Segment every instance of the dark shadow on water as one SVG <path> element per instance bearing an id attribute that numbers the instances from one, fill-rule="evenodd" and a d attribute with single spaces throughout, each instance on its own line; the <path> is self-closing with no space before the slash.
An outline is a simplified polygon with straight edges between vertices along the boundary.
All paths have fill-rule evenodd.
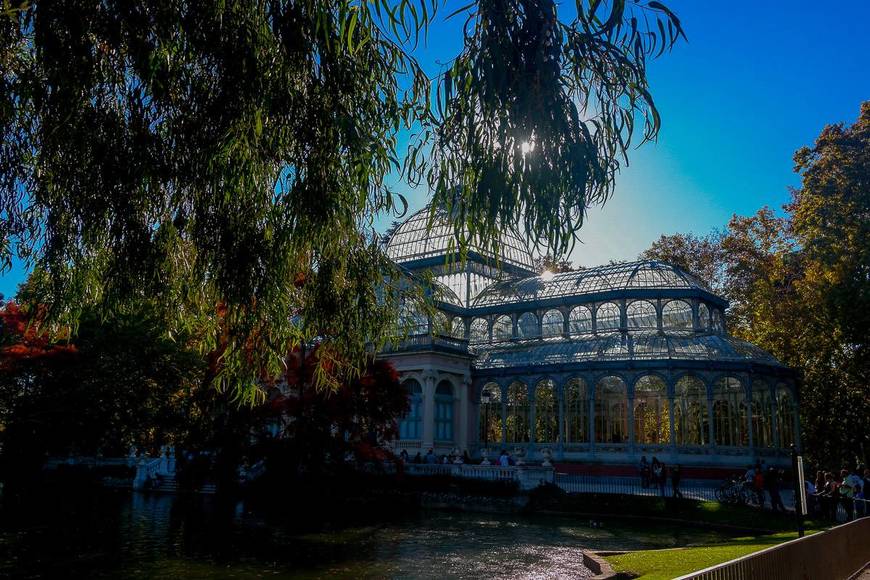
<path id="1" fill-rule="evenodd" d="M 716 532 L 649 524 L 604 522 L 603 527 L 591 526 L 590 522 L 561 517 L 435 512 L 414 512 L 389 518 L 340 524 L 293 521 L 292 517 L 269 518 L 267 513 L 250 513 L 239 503 L 216 501 L 213 497 L 153 495 L 124 492 L 93 491 L 53 492 L 38 493 L 16 502 L 7 502 L 0 512 L 0 577 L 181 578 L 251 578 L 267 576 L 281 578 L 442 577 L 583 577 L 589 574 L 582 565 L 580 553 L 583 548 L 620 549 L 671 547 L 692 543 L 724 541 L 730 538 Z"/>

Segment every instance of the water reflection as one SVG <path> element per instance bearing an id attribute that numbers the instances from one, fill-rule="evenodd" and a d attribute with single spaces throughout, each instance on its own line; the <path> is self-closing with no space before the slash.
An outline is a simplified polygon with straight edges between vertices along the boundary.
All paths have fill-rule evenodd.
<path id="1" fill-rule="evenodd" d="M 599 529 L 563 518 L 433 512 L 409 515 L 396 520 L 302 534 L 292 522 L 277 524 L 245 511 L 241 505 L 218 503 L 209 498 L 113 493 L 93 495 L 51 496 L 13 506 L 4 506 L 0 520 L 0 575 L 27 578 L 50 577 L 131 578 L 386 578 L 485 578 L 494 577 L 533 578 L 586 577 L 590 573 L 582 566 L 581 549 L 588 547 L 603 549 L 628 549 L 682 545 L 689 541 L 716 540 L 715 533 L 652 526 L 651 532 L 610 523 Z"/>

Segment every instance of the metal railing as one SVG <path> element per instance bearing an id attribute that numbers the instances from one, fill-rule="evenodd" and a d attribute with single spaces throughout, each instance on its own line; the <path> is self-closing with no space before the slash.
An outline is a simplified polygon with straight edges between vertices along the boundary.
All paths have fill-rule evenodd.
<path id="1" fill-rule="evenodd" d="M 675 497 L 671 479 L 666 480 L 663 486 L 656 482 L 651 482 L 645 487 L 639 477 L 611 476 L 594 476 L 557 473 L 555 477 L 555 483 L 566 492 L 573 493 L 591 493 L 632 495 L 654 497 Z M 678 489 L 683 498 L 689 499 L 713 501 L 717 499 L 717 492 L 720 482 L 686 479 L 680 482 Z"/>
<path id="2" fill-rule="evenodd" d="M 870 562 L 870 551 L 867 546 L 867 540 L 870 536 L 870 517 L 865 517 L 832 529 L 778 545 L 731 561 L 680 577 L 678 580 L 740 580 L 750 578 L 762 578 L 766 580 L 790 580 L 795 578 L 836 580 L 849 578 L 862 569 Z"/>
<path id="3" fill-rule="evenodd" d="M 393 352 L 407 350 L 422 350 L 432 348 L 463 352 L 468 352 L 469 341 L 465 339 L 443 334 L 438 334 L 432 335 L 428 334 L 416 334 L 407 336 L 397 344 L 393 345 L 388 345 L 384 348 L 384 352 Z"/>
<path id="4" fill-rule="evenodd" d="M 405 464 L 404 469 L 408 475 L 440 475 L 497 481 L 511 481 L 516 479 L 519 469 L 515 467 L 510 467 L 456 464 Z"/>

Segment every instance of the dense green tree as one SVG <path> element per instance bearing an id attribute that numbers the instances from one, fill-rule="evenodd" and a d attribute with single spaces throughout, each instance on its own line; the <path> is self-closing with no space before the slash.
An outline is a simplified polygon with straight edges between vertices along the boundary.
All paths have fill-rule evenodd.
<path id="1" fill-rule="evenodd" d="M 191 431 L 203 415 L 195 400 L 195 394 L 203 389 L 204 366 L 198 353 L 180 339 L 170 340 L 160 319 L 146 310 L 104 321 L 89 311 L 84 314 L 74 342 L 52 340 L 34 319 L 10 302 L 0 313 L 0 444 L 4 464 L 20 466 L 41 462 L 46 454 L 61 455 L 76 453 L 91 455 L 101 452 L 109 456 L 123 456 L 131 445 L 153 450 L 163 444 L 186 442 Z"/>
<path id="2" fill-rule="evenodd" d="M 660 260 L 677 266 L 694 275 L 716 292 L 723 292 L 725 282 L 724 259 L 721 243 L 722 233 L 714 232 L 705 236 L 697 236 L 691 233 L 683 234 L 663 235 L 646 250 L 640 254 L 639 258 Z"/>
<path id="3" fill-rule="evenodd" d="M 801 354 L 803 358 L 805 431 L 808 441 L 821 457 L 840 458 L 845 463 L 857 456 L 870 465 L 870 102 L 864 102 L 857 121 L 848 126 L 841 124 L 826 126 L 812 147 L 801 148 L 795 155 L 795 169 L 801 176 L 801 187 L 793 191 L 793 201 L 787 208 L 791 217 L 791 230 L 801 250 L 804 276 L 797 282 L 799 302 L 806 314 L 797 332 L 805 337 Z"/>
<path id="4" fill-rule="evenodd" d="M 802 178 L 801 188 L 795 189 L 785 217 L 778 217 L 767 207 L 750 217 L 733 216 L 724 233 L 700 239 L 709 242 L 707 256 L 700 258 L 702 246 L 694 236 L 663 237 L 642 255 L 672 262 L 699 273 L 705 264 L 715 265 L 713 271 L 721 272 L 720 292 L 729 300 L 729 332 L 761 346 L 801 374 L 801 414 L 803 443 L 813 462 L 833 469 L 859 460 L 870 463 L 870 318 L 870 154 L 870 103 L 863 103 L 858 120 L 849 127 L 842 124 L 825 127 L 813 147 L 804 147 L 795 154 L 796 170 Z"/>
<path id="5" fill-rule="evenodd" d="M 678 19 L 659 2 L 612 0 L 576 4 L 577 16 L 566 17 L 553 0 L 477 0 L 454 16 L 468 18 L 462 53 L 437 80 L 437 95 L 412 54 L 440 0 L 277 0 L 233 2 L 35 0 L 2 5 L 0 31 L 0 257 L 6 268 L 15 254 L 46 272 L 35 298 L 49 307 L 50 321 L 74 327 L 84 308 L 97 305 L 104 313 L 125 312 L 138 301 L 153 300 L 171 323 L 169 333 L 195 332 L 202 351 L 216 353 L 213 376 L 218 386 L 233 386 L 248 403 L 263 399 L 262 378 L 280 374 L 288 347 L 318 338 L 333 371 L 318 373 L 318 383 L 339 386 L 343 375 L 361 371 L 370 347 L 378 347 L 395 332 L 399 289 L 382 281 L 395 279 L 371 226 L 375 215 L 402 206 L 386 179 L 401 172 L 413 183 L 424 181 L 433 187 L 436 201 L 451 207 L 463 246 L 471 235 L 483 245 L 494 245 L 501 223 L 522 224 L 534 240 L 548 240 L 559 253 L 569 247 L 589 204 L 606 199 L 639 119 L 644 138 L 654 138 L 660 122 L 647 86 L 646 62 L 671 47 L 683 33 Z M 397 135 L 404 126 L 417 132 L 409 155 L 399 150 Z"/>

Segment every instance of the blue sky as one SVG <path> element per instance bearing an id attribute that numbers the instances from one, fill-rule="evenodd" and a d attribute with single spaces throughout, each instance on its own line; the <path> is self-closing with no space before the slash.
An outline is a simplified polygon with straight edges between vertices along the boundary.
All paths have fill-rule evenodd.
<path id="1" fill-rule="evenodd" d="M 690 40 L 649 65 L 651 89 L 664 121 L 658 140 L 632 152 L 629 166 L 618 175 L 615 195 L 604 207 L 592 209 L 571 259 L 587 267 L 617 259 L 632 259 L 662 234 L 680 232 L 704 233 L 724 225 L 732 214 L 750 214 L 766 204 L 777 209 L 789 199 L 788 187 L 799 183 L 792 169 L 792 154 L 802 145 L 811 144 L 825 124 L 855 120 L 862 100 L 870 99 L 870 43 L 866 26 L 870 19 L 870 0 L 857 0 L 828 3 L 799 0 L 731 1 L 669 0 L 665 3 L 679 15 Z M 417 51 L 420 61 L 430 74 L 434 74 L 461 49 L 461 21 L 458 17 L 444 23 L 447 8 L 430 31 L 428 43 Z M 25 274 L 19 265 L 0 279 L 0 293 L 10 297 Z M 425 205 L 428 191 L 403 188 L 414 210 Z M 382 231 L 393 219 L 387 216 L 377 222 Z M 459 0 L 447 0 L 448 8 L 458 4 Z"/>
<path id="2" fill-rule="evenodd" d="M 648 143 L 630 154 L 630 165 L 618 175 L 615 194 L 603 208 L 592 208 L 571 258 L 576 263 L 589 266 L 622 259 L 633 259 L 663 233 L 688 232 L 703 233 L 724 226 L 733 214 L 751 214 L 766 204 L 777 209 L 790 198 L 788 188 L 799 184 L 792 162 L 793 152 L 802 145 L 811 144 L 825 124 L 856 119 L 861 101 L 870 99 L 870 43 L 866 26 L 870 19 L 870 1 L 847 1 L 834 4 L 795 0 L 734 1 L 695 0 L 669 0 L 665 3 L 679 16 L 689 39 L 648 66 L 652 92 L 664 121 L 657 143 Z M 461 49 L 460 18 L 434 26 L 420 60 L 431 74 Z M 407 191 L 412 209 L 425 205 L 427 191 Z M 384 218 L 380 228 L 385 229 L 392 219 Z"/>

